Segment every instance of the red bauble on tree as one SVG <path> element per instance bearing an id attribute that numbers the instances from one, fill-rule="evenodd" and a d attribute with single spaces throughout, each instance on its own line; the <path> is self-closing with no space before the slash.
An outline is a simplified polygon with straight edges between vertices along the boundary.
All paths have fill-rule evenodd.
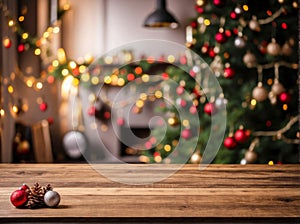
<path id="1" fill-rule="evenodd" d="M 228 149 L 232 149 L 236 148 L 237 144 L 237 143 L 234 138 L 233 136 L 227 136 L 229 137 L 225 138 L 223 143 L 226 148 Z"/>
<path id="2" fill-rule="evenodd" d="M 225 6 L 226 4 L 226 0 L 213 0 L 213 4 L 217 7 L 221 8 Z"/>
<path id="3" fill-rule="evenodd" d="M 215 35 L 215 39 L 218 43 L 222 43 L 221 44 L 226 42 L 227 41 L 227 37 L 225 33 L 223 32 L 219 32 Z"/>
<path id="4" fill-rule="evenodd" d="M 87 112 L 89 116 L 94 116 L 96 112 L 96 107 L 93 105 L 92 105 L 88 108 Z"/>
<path id="5" fill-rule="evenodd" d="M 42 102 L 39 106 L 40 110 L 43 112 L 47 110 L 48 106 L 46 102 Z"/>
<path id="6" fill-rule="evenodd" d="M 210 103 L 205 104 L 204 107 L 204 112 L 209 115 L 214 115 L 212 114 L 216 113 L 216 107 L 214 103 L 208 102 Z"/>
<path id="7" fill-rule="evenodd" d="M 235 73 L 235 70 L 230 67 L 226 68 L 224 70 L 224 76 L 225 78 L 229 78 L 229 79 L 234 77 Z"/>
<path id="8" fill-rule="evenodd" d="M 286 92 L 282 92 L 279 96 L 279 100 L 283 103 L 289 103 L 291 99 L 291 95 L 290 94 Z"/>
<path id="9" fill-rule="evenodd" d="M 185 139 L 189 139 L 190 138 L 192 134 L 191 135 L 191 130 L 189 129 L 184 129 L 181 133 L 181 137 Z"/>
<path id="10" fill-rule="evenodd" d="M 248 140 L 250 133 L 248 130 L 245 130 L 241 128 L 237 130 L 234 135 L 234 138 L 237 143 L 244 143 Z"/>
<path id="11" fill-rule="evenodd" d="M 19 190 L 21 189 L 17 190 L 16 190 L 11 193 L 10 198 L 11 203 L 16 207 L 20 207 L 24 206 L 28 199 L 27 193 L 23 190 Z"/>

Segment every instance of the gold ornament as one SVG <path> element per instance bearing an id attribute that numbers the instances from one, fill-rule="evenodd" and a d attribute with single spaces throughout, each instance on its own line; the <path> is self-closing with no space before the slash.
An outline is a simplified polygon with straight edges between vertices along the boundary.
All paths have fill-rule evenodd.
<path id="1" fill-rule="evenodd" d="M 281 52 L 281 48 L 280 46 L 276 41 L 274 37 L 271 42 L 271 44 L 270 42 L 267 46 L 267 53 L 273 56 L 276 56 L 280 54 Z"/>
<path id="2" fill-rule="evenodd" d="M 248 25 L 249 25 L 249 28 L 254 31 L 260 32 L 261 30 L 259 22 L 257 20 L 256 16 L 253 16 Z"/>
<path id="3" fill-rule="evenodd" d="M 258 86 L 255 87 L 252 92 L 252 95 L 255 100 L 259 102 L 266 100 L 268 96 L 268 94 L 267 90 L 263 87 L 261 81 L 260 83 L 259 81 Z"/>
<path id="4" fill-rule="evenodd" d="M 199 164 L 200 163 L 202 158 L 199 151 L 195 152 L 192 156 L 191 155 L 190 162 L 194 164 Z"/>
<path id="5" fill-rule="evenodd" d="M 244 63 L 248 68 L 252 68 L 252 67 L 256 66 L 257 62 L 256 60 L 256 56 L 252 53 L 248 51 L 243 57 L 243 61 Z"/>
<path id="6" fill-rule="evenodd" d="M 279 79 L 275 79 L 274 83 L 271 88 L 271 90 L 274 94 L 275 95 L 277 96 L 278 95 L 285 91 L 285 89 L 282 84 L 277 80 Z"/>
<path id="7" fill-rule="evenodd" d="M 248 163 L 255 163 L 255 162 L 257 159 L 257 153 L 254 151 L 252 151 L 248 150 L 245 154 L 245 159 L 247 162 Z"/>
<path id="8" fill-rule="evenodd" d="M 171 115 L 173 116 L 168 119 L 168 124 L 171 126 L 176 126 L 179 122 L 178 118 L 174 115 Z"/>

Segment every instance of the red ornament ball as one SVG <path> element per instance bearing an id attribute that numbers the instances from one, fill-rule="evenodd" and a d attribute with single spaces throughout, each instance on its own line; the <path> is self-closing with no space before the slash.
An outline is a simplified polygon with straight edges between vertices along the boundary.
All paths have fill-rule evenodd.
<path id="1" fill-rule="evenodd" d="M 221 44 L 226 42 L 227 41 L 227 37 L 224 32 L 220 33 L 222 32 L 218 32 L 215 36 L 215 40 L 219 43 L 221 43 Z"/>
<path id="2" fill-rule="evenodd" d="M 20 187 L 19 191 L 20 190 L 26 191 L 26 190 L 30 188 L 25 184 L 24 184 Z"/>
<path id="3" fill-rule="evenodd" d="M 184 88 L 184 87 L 180 85 L 176 88 L 176 92 L 178 95 L 182 95 L 183 94 L 185 89 Z"/>
<path id="4" fill-rule="evenodd" d="M 223 143 L 226 148 L 229 149 L 233 149 L 237 146 L 237 142 L 235 141 L 234 137 L 230 136 L 226 138 L 225 138 Z"/>
<path id="5" fill-rule="evenodd" d="M 283 103 L 289 103 L 291 99 L 291 95 L 290 94 L 286 92 L 282 92 L 279 96 L 279 100 Z"/>
<path id="6" fill-rule="evenodd" d="M 239 129 L 235 132 L 234 137 L 235 141 L 238 143 L 245 143 L 248 139 L 249 135 L 246 130 L 242 129 Z"/>
<path id="7" fill-rule="evenodd" d="M 25 51 L 25 45 L 23 44 L 19 44 L 18 47 L 18 52 L 20 52 L 20 53 Z"/>
<path id="8" fill-rule="evenodd" d="M 204 112 L 209 115 L 211 115 L 215 113 L 216 113 L 216 107 L 214 103 L 210 103 L 210 102 L 204 105 Z"/>
<path id="9" fill-rule="evenodd" d="M 187 139 L 189 139 L 191 136 L 191 130 L 189 129 L 184 129 L 181 133 L 182 138 Z"/>
<path id="10" fill-rule="evenodd" d="M 235 73 L 235 70 L 230 67 L 226 68 L 224 70 L 224 76 L 225 78 L 229 78 L 229 79 L 234 77 Z"/>
<path id="11" fill-rule="evenodd" d="M 191 27 L 195 29 L 196 27 L 197 29 L 197 21 L 192 21 L 190 24 Z"/>
<path id="12" fill-rule="evenodd" d="M 226 0 L 213 0 L 213 4 L 217 7 L 221 8 L 225 6 L 226 4 Z"/>
<path id="13" fill-rule="evenodd" d="M 95 106 L 91 106 L 89 107 L 87 112 L 89 116 L 94 116 L 96 112 L 96 107 Z"/>
<path id="14" fill-rule="evenodd" d="M 26 201 L 27 203 L 28 198 L 27 193 L 23 190 L 18 190 L 20 189 L 13 191 L 10 196 L 10 200 L 12 204 L 16 207 L 20 207 L 24 205 L 25 205 Z"/>
<path id="15" fill-rule="evenodd" d="M 39 105 L 40 110 L 44 112 L 45 111 L 46 111 L 48 106 L 47 103 L 43 102 Z"/>
<path id="16" fill-rule="evenodd" d="M 119 126 L 123 126 L 125 123 L 125 122 L 124 118 L 119 118 L 117 119 L 117 123 Z"/>
<path id="17" fill-rule="evenodd" d="M 230 18 L 234 20 L 238 19 L 238 16 L 234 11 L 230 13 Z"/>
<path id="18" fill-rule="evenodd" d="M 208 52 L 208 54 L 210 58 L 214 58 L 216 55 L 216 54 L 213 48 L 211 47 Z"/>

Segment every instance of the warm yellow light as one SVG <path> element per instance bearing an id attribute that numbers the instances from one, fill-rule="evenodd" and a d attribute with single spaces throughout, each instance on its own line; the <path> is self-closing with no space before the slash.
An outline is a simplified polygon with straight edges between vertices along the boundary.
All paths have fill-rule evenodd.
<path id="1" fill-rule="evenodd" d="M 57 60 L 53 60 L 52 62 L 52 66 L 55 67 L 57 67 L 59 65 L 59 61 Z"/>
<path id="2" fill-rule="evenodd" d="M 21 16 L 18 18 L 19 22 L 23 22 L 25 18 L 24 16 Z"/>
<path id="3" fill-rule="evenodd" d="M 68 10 L 70 9 L 70 4 L 67 3 L 63 5 L 63 10 L 67 11 Z"/>
<path id="4" fill-rule="evenodd" d="M 65 77 L 62 83 L 61 88 L 61 95 L 63 99 L 68 99 L 70 90 L 72 88 L 72 84 L 74 77 L 71 75 L 69 75 Z"/>
<path id="5" fill-rule="evenodd" d="M 57 54 L 58 60 L 61 64 L 65 64 L 66 62 L 66 56 L 65 52 L 63 48 L 59 48 L 57 51 Z"/>
<path id="6" fill-rule="evenodd" d="M 22 37 L 24 40 L 28 38 L 29 37 L 28 33 L 24 33 L 23 32 Z"/>
<path id="7" fill-rule="evenodd" d="M 177 119 L 175 117 L 171 117 L 168 119 L 168 123 L 172 126 L 176 124 L 177 123 Z"/>
<path id="8" fill-rule="evenodd" d="M 273 161 L 269 161 L 268 164 L 269 165 L 274 165 L 274 162 Z"/>
<path id="9" fill-rule="evenodd" d="M 150 161 L 149 157 L 142 155 L 139 157 L 139 161 L 143 163 L 148 163 Z"/>
<path id="10" fill-rule="evenodd" d="M 72 61 L 69 62 L 69 66 L 71 69 L 75 69 L 77 66 L 76 62 Z"/>
<path id="11" fill-rule="evenodd" d="M 60 32 L 60 28 L 56 26 L 56 27 L 53 28 L 53 33 L 56 34 Z"/>
<path id="12" fill-rule="evenodd" d="M 172 141 L 172 144 L 175 148 L 178 144 L 178 141 L 179 140 L 175 139 Z"/>
<path id="13" fill-rule="evenodd" d="M 167 144 L 167 145 L 164 146 L 164 150 L 167 152 L 171 151 L 171 146 Z"/>
<path id="14" fill-rule="evenodd" d="M 244 11 L 248 11 L 249 9 L 248 5 L 243 5 L 243 9 Z"/>
<path id="15" fill-rule="evenodd" d="M 43 83 L 41 82 L 37 82 L 36 84 L 36 88 L 39 90 L 41 90 L 43 87 Z"/>
<path id="16" fill-rule="evenodd" d="M 2 118 L 5 114 L 5 110 L 4 109 L 0 109 L 0 116 L 2 116 Z"/>
<path id="17" fill-rule="evenodd" d="M 173 55 L 169 55 L 167 58 L 168 62 L 170 63 L 174 63 L 175 61 L 175 57 Z"/>
<path id="18" fill-rule="evenodd" d="M 74 78 L 72 82 L 73 87 L 74 86 L 78 86 L 80 82 L 79 83 L 79 79 L 75 78 Z"/>
<path id="19" fill-rule="evenodd" d="M 118 81 L 118 86 L 124 86 L 125 82 L 126 81 L 122 78 L 119 78 Z"/>
<path id="20" fill-rule="evenodd" d="M 91 80 L 91 82 L 94 86 L 95 85 L 99 84 L 100 81 L 98 77 L 97 76 L 93 76 Z"/>
<path id="21" fill-rule="evenodd" d="M 63 69 L 61 73 L 63 76 L 67 76 L 69 74 L 69 70 L 67 69 Z"/>
<path id="22" fill-rule="evenodd" d="M 111 84 L 112 80 L 110 76 L 105 76 L 104 79 L 104 83 L 109 84 Z"/>
<path id="23" fill-rule="evenodd" d="M 33 81 L 32 79 L 28 79 L 26 82 L 26 84 L 30 89 L 32 87 L 34 82 Z"/>
<path id="24" fill-rule="evenodd" d="M 145 101 L 146 99 L 147 101 L 147 94 L 145 93 L 141 93 L 140 95 L 140 99 Z"/>
<path id="25" fill-rule="evenodd" d="M 209 26 L 211 23 L 209 19 L 206 19 L 203 21 L 204 25 Z"/>
<path id="26" fill-rule="evenodd" d="M 117 85 L 118 80 L 118 76 L 116 75 L 112 75 L 111 78 L 111 84 L 113 85 Z"/>
<path id="27" fill-rule="evenodd" d="M 187 127 L 188 125 L 189 127 L 190 122 L 189 124 L 189 120 L 186 120 L 186 119 L 182 121 L 183 126 Z"/>
<path id="28" fill-rule="evenodd" d="M 79 71 L 80 73 L 84 73 L 86 70 L 86 66 L 82 65 L 80 66 L 79 67 Z"/>
<path id="29" fill-rule="evenodd" d="M 287 104 L 283 104 L 282 109 L 283 107 L 284 112 L 285 111 L 288 109 L 288 105 Z"/>
<path id="30" fill-rule="evenodd" d="M 252 106 L 256 106 L 257 102 L 255 99 L 252 99 L 250 103 Z"/>
<path id="31" fill-rule="evenodd" d="M 14 89 L 12 85 L 9 85 L 7 88 L 8 91 L 11 95 L 14 91 Z"/>
<path id="32" fill-rule="evenodd" d="M 35 48 L 35 52 L 34 50 L 35 55 L 40 55 L 41 53 L 41 49 L 37 48 L 36 50 Z"/>
<path id="33" fill-rule="evenodd" d="M 163 94 L 162 93 L 160 90 L 157 90 L 157 92 L 156 90 L 154 94 L 157 99 L 161 98 Z"/>
<path id="34" fill-rule="evenodd" d="M 267 81 L 268 86 L 269 85 L 272 85 L 273 83 L 273 79 L 269 78 Z"/>
<path id="35" fill-rule="evenodd" d="M 163 161 L 162 160 L 161 156 L 155 156 L 154 158 L 155 162 L 159 163 L 159 162 Z"/>
<path id="36" fill-rule="evenodd" d="M 8 21 L 8 26 L 10 27 L 14 26 L 15 22 L 14 24 L 14 19 L 13 21 L 12 19 Z"/>
<path id="37" fill-rule="evenodd" d="M 136 105 L 138 108 L 142 108 L 144 105 L 144 101 L 142 100 L 137 100 L 136 103 Z"/>
<path id="38" fill-rule="evenodd" d="M 96 100 L 96 95 L 94 94 L 90 94 L 88 97 L 89 101 L 91 102 L 95 102 Z"/>
<path id="39" fill-rule="evenodd" d="M 45 31 L 47 32 L 44 32 L 43 36 L 44 38 L 48 38 L 50 34 L 48 33 L 50 32 Z"/>
<path id="40" fill-rule="evenodd" d="M 143 74 L 145 75 L 141 75 L 143 76 L 141 77 L 143 82 L 148 82 L 149 80 L 149 75 L 147 74 Z"/>
<path id="41" fill-rule="evenodd" d="M 18 113 L 19 109 L 15 104 L 12 108 L 12 109 L 14 113 Z"/>

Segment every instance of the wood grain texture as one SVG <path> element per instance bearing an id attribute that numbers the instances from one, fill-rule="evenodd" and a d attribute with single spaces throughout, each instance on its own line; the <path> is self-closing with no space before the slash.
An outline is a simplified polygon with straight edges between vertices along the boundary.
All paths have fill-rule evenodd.
<path id="1" fill-rule="evenodd" d="M 300 223 L 300 165 L 277 165 L 273 166 L 261 165 L 211 165 L 202 171 L 195 165 L 186 165 L 166 179 L 156 183 L 145 185 L 129 185 L 111 181 L 97 172 L 89 164 L 0 164 L 0 222 L 28 221 L 51 222 L 63 221 L 70 222 L 98 222 L 102 221 L 107 222 L 121 221 L 132 222 L 200 222 L 255 222 Z M 61 195 L 61 202 L 59 207 L 54 209 L 46 208 L 33 210 L 15 208 L 10 204 L 9 197 L 10 193 L 24 183 L 32 186 L 36 181 L 43 185 L 50 183 Z M 137 170 L 138 178 L 144 178 L 163 173 L 173 168 L 172 165 L 163 165 L 159 170 L 149 171 Z M 108 172 L 122 171 L 122 165 L 105 164 L 98 167 Z"/>

